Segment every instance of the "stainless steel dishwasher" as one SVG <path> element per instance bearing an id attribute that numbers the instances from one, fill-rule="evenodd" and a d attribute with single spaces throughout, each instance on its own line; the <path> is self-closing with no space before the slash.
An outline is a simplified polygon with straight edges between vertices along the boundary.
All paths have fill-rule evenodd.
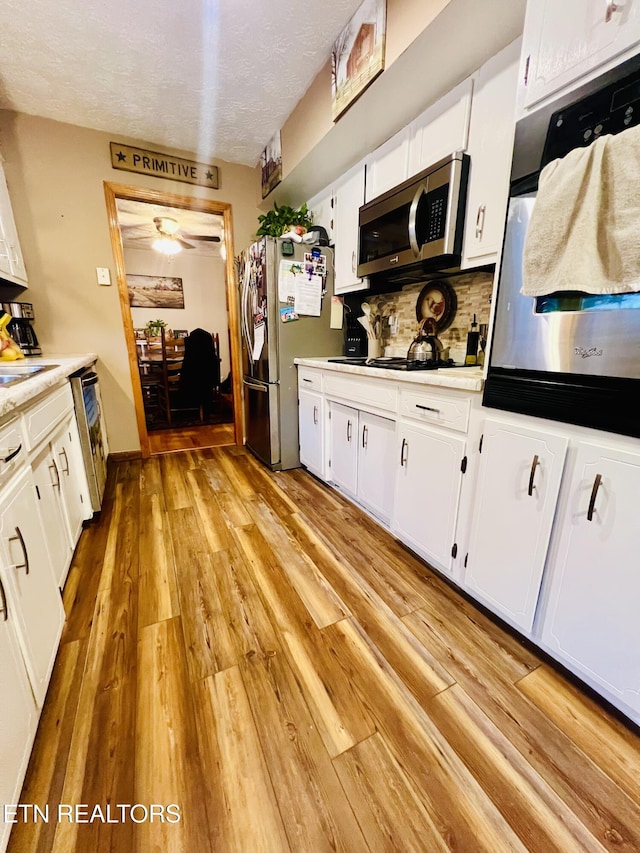
<path id="1" fill-rule="evenodd" d="M 95 512 L 100 510 L 106 482 L 107 470 L 108 445 L 103 416 L 98 377 L 93 365 L 74 374 L 70 378 L 83 456 L 87 477 L 92 507 Z"/>

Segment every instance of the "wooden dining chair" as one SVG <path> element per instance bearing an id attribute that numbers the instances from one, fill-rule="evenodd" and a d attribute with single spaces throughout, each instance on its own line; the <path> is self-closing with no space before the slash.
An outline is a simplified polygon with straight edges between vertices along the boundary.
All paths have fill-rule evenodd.
<path id="1" fill-rule="evenodd" d="M 137 347 L 139 371 L 145 416 L 148 426 L 161 425 L 166 421 L 170 423 L 170 414 L 168 388 L 166 372 L 165 344 L 164 329 L 160 335 L 147 338 L 146 345 Z"/>

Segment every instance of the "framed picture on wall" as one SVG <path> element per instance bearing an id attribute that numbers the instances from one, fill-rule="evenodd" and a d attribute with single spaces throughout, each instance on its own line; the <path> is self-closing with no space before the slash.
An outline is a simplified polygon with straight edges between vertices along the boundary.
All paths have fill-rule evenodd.
<path id="1" fill-rule="evenodd" d="M 272 137 L 272 138 L 262 152 L 260 158 L 261 172 L 262 198 L 264 198 L 282 181 L 282 164 L 281 141 L 280 131 Z"/>
<path id="2" fill-rule="evenodd" d="M 363 92 L 383 70 L 385 53 L 386 9 L 386 0 L 364 0 L 334 43 L 331 56 L 332 116 L 335 122 L 345 111 Z"/>
<path id="3" fill-rule="evenodd" d="M 185 305 L 182 278 L 174 277 L 137 275 L 126 275 L 130 307 L 184 309 Z"/>

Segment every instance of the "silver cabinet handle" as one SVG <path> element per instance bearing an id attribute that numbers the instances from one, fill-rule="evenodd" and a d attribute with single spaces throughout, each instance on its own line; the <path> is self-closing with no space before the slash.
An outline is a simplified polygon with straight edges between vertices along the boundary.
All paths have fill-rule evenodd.
<path id="1" fill-rule="evenodd" d="M 611 0 L 607 0 L 606 7 L 605 19 L 605 23 L 609 23 L 612 19 L 613 13 L 619 10 L 621 7 Z"/>
<path id="2" fill-rule="evenodd" d="M 22 448 L 22 444 L 20 443 L 17 448 L 11 448 L 7 450 L 7 455 L 0 457 L 0 462 L 7 463 L 16 457 L 20 452 Z"/>
<path id="3" fill-rule="evenodd" d="M 596 497 L 600 486 L 602 481 L 602 478 L 600 474 L 597 474 L 594 480 L 589 503 L 587 515 L 587 520 L 592 522 L 594 512 L 596 511 L 595 506 Z"/>
<path id="4" fill-rule="evenodd" d="M 307 378 L 303 378 L 302 381 L 307 383 L 311 383 L 314 381 L 312 380 Z"/>
<path id="5" fill-rule="evenodd" d="M 56 475 L 56 482 L 52 482 L 52 487 L 55 488 L 60 489 L 60 477 L 59 470 L 56 464 L 55 460 L 52 460 L 51 464 L 48 466 L 49 470 L 54 470 Z"/>
<path id="6" fill-rule="evenodd" d="M 362 438 L 362 447 L 366 449 L 368 442 L 368 429 L 367 424 L 363 425 Z"/>
<path id="7" fill-rule="evenodd" d="M 536 487 L 534 484 L 535 473 L 537 468 L 539 464 L 539 455 L 534 455 L 531 466 L 530 473 L 528 488 L 528 496 L 533 496 L 533 491 Z"/>
<path id="8" fill-rule="evenodd" d="M 408 448 L 408 443 L 404 437 L 402 441 L 401 452 L 401 456 L 400 461 L 401 467 L 404 467 L 406 460 L 405 452 L 405 448 Z"/>
<path id="9" fill-rule="evenodd" d="M 313 410 L 313 421 L 314 425 L 317 425 L 318 421 L 318 410 L 317 405 L 314 405 Z"/>
<path id="10" fill-rule="evenodd" d="M 485 220 L 486 208 L 486 204 L 481 204 L 478 208 L 475 232 L 475 236 L 477 239 L 481 238 L 483 233 Z"/>
<path id="11" fill-rule="evenodd" d="M 347 442 L 351 442 L 352 423 L 350 419 L 347 422 L 346 437 L 347 435 Z"/>
<path id="12" fill-rule="evenodd" d="M 356 271 L 356 256 L 355 249 L 352 253 L 352 271 L 355 275 Z"/>
<path id="13" fill-rule="evenodd" d="M 14 568 L 18 569 L 25 568 L 25 575 L 29 575 L 30 570 L 28 553 L 26 547 L 20 528 L 16 526 L 15 529 L 15 535 L 9 538 L 9 542 L 17 541 L 20 543 L 24 558 L 24 562 L 20 564 L 16 564 Z"/>
<path id="14" fill-rule="evenodd" d="M 0 600 L 1 604 L 0 609 L 0 615 L 2 615 L 5 622 L 8 620 L 8 606 L 5 591 L 1 579 L 0 580 Z"/>
<path id="15" fill-rule="evenodd" d="M 70 472 L 68 459 L 66 451 L 66 448 L 62 447 L 64 448 L 59 452 L 59 456 L 64 457 L 64 464 L 63 473 L 68 476 Z"/>
<path id="16" fill-rule="evenodd" d="M 423 405 L 417 404 L 415 404 L 417 408 L 422 410 L 429 411 L 436 413 L 440 413 L 440 409 Z"/>

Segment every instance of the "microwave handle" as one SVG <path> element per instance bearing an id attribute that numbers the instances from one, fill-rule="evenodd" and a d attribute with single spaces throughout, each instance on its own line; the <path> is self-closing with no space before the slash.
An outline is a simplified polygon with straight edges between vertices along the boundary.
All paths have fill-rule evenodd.
<path id="1" fill-rule="evenodd" d="M 411 247 L 417 258 L 419 256 L 421 248 L 418 243 L 417 239 L 416 224 L 417 213 L 418 205 L 421 199 L 422 195 L 426 193 L 427 189 L 427 181 L 424 181 L 417 189 L 410 207 L 409 218 L 409 238 Z"/>

